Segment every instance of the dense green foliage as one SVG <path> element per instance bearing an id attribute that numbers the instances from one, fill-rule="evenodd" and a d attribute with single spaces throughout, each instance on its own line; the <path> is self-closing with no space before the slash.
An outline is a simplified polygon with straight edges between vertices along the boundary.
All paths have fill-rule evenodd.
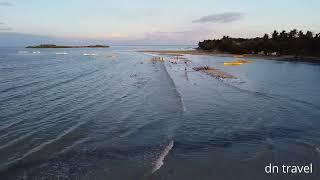
<path id="1" fill-rule="evenodd" d="M 280 33 L 276 31 L 273 32 L 270 38 L 268 34 L 266 34 L 262 37 L 258 37 L 249 39 L 241 38 L 233 38 L 225 36 L 221 39 L 209 40 L 205 40 L 199 43 L 199 49 L 204 50 L 215 50 L 225 52 L 243 54 L 256 54 L 275 55 L 284 55 L 307 56 L 320 56 L 320 33 L 315 34 L 310 31 L 303 33 L 302 31 L 298 31 L 295 29 L 289 32 L 283 31 Z"/>
<path id="2" fill-rule="evenodd" d="M 102 45 L 97 45 L 81 46 L 59 46 L 52 44 L 40 44 L 42 45 L 34 46 L 29 46 L 25 48 L 107 48 L 110 46 Z"/>

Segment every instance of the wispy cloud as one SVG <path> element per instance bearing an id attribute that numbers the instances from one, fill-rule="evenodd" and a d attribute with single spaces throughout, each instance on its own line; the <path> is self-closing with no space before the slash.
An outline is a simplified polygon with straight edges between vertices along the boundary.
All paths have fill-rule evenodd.
<path id="1" fill-rule="evenodd" d="M 236 12 L 227 12 L 225 13 L 213 14 L 201 17 L 201 18 L 191 21 L 194 23 L 227 23 L 236 21 L 240 20 L 244 17 L 244 13 Z"/>
<path id="2" fill-rule="evenodd" d="M 6 23 L 2 22 L 0 22 L 0 31 L 11 31 L 12 29 L 13 28 L 6 27 Z M 2 18 L 0 15 L 0 20 L 2 20 Z"/>
<path id="3" fill-rule="evenodd" d="M 0 31 L 12 31 L 12 28 L 7 27 L 3 28 L 0 27 Z"/>
<path id="4" fill-rule="evenodd" d="M 0 6 L 13 6 L 13 4 L 9 2 L 0 2 Z"/>
<path id="5" fill-rule="evenodd" d="M 169 42 L 172 44 L 194 44 L 203 39 L 207 39 L 211 37 L 214 32 L 215 34 L 215 29 L 212 29 L 212 27 L 192 27 L 192 28 L 179 31 L 156 31 L 145 33 L 143 38 L 140 39 L 140 41 L 149 42 L 154 42 L 160 44 L 165 44 Z"/>

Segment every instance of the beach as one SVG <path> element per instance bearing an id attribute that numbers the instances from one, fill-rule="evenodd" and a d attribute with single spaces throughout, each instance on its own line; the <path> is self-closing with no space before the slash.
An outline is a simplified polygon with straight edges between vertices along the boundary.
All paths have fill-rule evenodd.
<path id="1" fill-rule="evenodd" d="M 192 50 L 137 50 L 140 52 L 156 54 L 161 55 L 184 56 L 182 55 L 197 55 L 218 56 L 225 57 L 246 58 L 254 58 L 267 59 L 281 61 L 301 62 L 320 63 L 320 58 L 318 57 L 308 57 L 310 56 L 302 57 L 297 57 L 293 55 L 272 56 L 272 55 L 251 54 L 233 54 L 224 52 L 214 51 L 207 51 L 194 49 Z"/>

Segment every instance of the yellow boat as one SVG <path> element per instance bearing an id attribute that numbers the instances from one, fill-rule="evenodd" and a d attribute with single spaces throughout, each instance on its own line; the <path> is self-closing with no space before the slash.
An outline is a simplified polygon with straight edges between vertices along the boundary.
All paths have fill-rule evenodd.
<path id="1" fill-rule="evenodd" d="M 237 66 L 248 63 L 252 63 L 254 61 L 249 60 L 245 60 L 239 59 L 241 60 L 238 60 L 230 62 L 224 62 L 224 65 L 227 66 Z"/>
<path id="2" fill-rule="evenodd" d="M 224 62 L 224 65 L 227 66 L 238 66 L 244 64 L 241 62 Z"/>

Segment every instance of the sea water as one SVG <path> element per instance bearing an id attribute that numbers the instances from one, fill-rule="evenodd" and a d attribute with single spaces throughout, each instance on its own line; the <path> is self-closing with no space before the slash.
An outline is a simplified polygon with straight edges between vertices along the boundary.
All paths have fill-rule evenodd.
<path id="1" fill-rule="evenodd" d="M 106 49 L 39 49 L 34 53 L 23 48 L 0 48 L 0 179 L 125 179 L 171 179 L 175 180 L 202 179 L 306 179 L 319 179 L 319 172 L 315 169 L 314 173 L 307 176 L 270 176 L 264 172 L 265 167 L 271 163 L 295 164 L 300 166 L 312 163 L 314 167 L 319 167 L 320 125 L 320 65 L 300 62 L 296 63 L 252 58 L 253 62 L 239 66 L 225 67 L 222 63 L 233 61 L 232 57 L 186 55 L 190 62 L 173 64 L 169 62 L 171 56 L 162 55 L 166 62 L 151 62 L 152 55 L 138 52 L 139 49 L 179 49 L 189 47 L 163 46 L 116 46 Z M 192 70 L 193 67 L 207 65 L 231 74 L 238 79 L 222 80 Z M 84 54 L 94 54 L 94 56 L 84 56 Z"/>

